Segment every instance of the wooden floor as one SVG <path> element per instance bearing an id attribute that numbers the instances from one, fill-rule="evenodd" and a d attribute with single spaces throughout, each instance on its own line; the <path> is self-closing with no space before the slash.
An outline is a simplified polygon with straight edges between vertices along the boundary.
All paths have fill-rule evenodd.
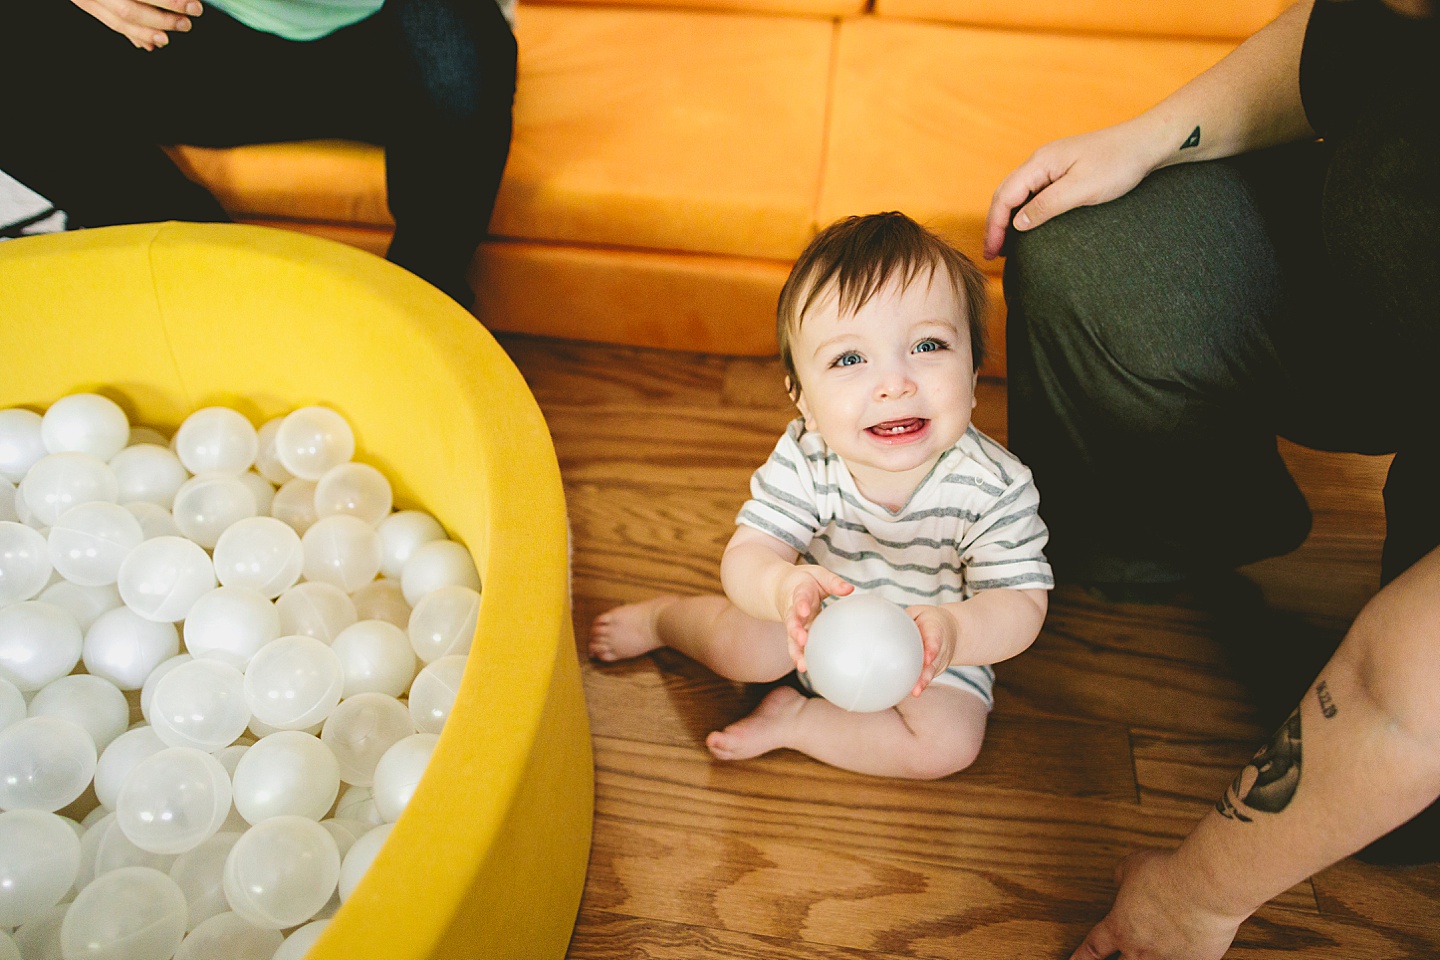
<path id="1" fill-rule="evenodd" d="M 733 684 L 668 651 L 618 665 L 582 664 L 596 754 L 594 849 L 569 958 L 880 960 L 884 958 L 1065 958 L 1112 898 L 1112 865 L 1132 847 L 1177 843 L 1289 709 L 1309 676 L 1278 678 L 1281 698 L 1256 696 L 1256 635 L 1310 652 L 1317 665 L 1376 586 L 1383 523 L 1379 494 L 1387 459 L 1323 455 L 1288 447 L 1285 453 L 1316 511 L 1315 533 L 1297 553 L 1246 569 L 1269 602 L 1269 614 L 1227 615 L 1197 602 L 1166 606 L 1106 605 L 1071 587 L 1056 591 L 1045 629 L 1031 650 L 997 668 L 997 703 L 982 756 L 970 770 L 935 783 L 892 781 L 841 772 L 789 751 L 731 765 L 713 760 L 703 748 L 704 734 L 749 712 L 764 689 Z M 610 606 L 667 592 L 718 591 L 718 561 L 753 472 L 791 416 L 778 362 L 655 352 L 506 336 L 502 341 L 527 379 L 550 424 L 565 483 L 574 541 L 574 613 L 579 644 L 594 616 Z M 1229 957 L 1296 955 L 1321 960 L 1440 957 L 1440 868 L 1375 868 L 1350 859 L 1285 893 L 1244 926 Z M 1006 437 L 1003 384 L 982 382 L 976 424 L 1002 443 Z"/>

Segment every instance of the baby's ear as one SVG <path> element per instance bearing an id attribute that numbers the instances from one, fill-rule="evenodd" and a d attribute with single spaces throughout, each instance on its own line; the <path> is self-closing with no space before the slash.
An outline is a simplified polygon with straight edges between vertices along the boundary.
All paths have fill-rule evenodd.
<path id="1" fill-rule="evenodd" d="M 799 397 L 799 392 L 798 387 L 792 377 L 787 375 L 785 378 L 785 387 L 788 395 L 792 401 L 798 403 Z"/>

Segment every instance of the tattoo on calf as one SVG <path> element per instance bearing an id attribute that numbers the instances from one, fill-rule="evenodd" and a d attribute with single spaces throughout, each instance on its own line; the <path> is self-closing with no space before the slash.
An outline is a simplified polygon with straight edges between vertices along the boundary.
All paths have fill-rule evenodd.
<path id="1" fill-rule="evenodd" d="M 1225 794 L 1216 804 L 1217 812 L 1228 818 L 1247 823 L 1253 821 L 1240 808 L 1266 813 L 1279 813 L 1289 804 L 1297 788 L 1301 772 L 1301 729 L 1300 712 L 1298 707 L 1272 738 L 1237 775 Z M 1248 770 L 1255 772 L 1248 788 L 1241 794 Z"/>
<path id="2" fill-rule="evenodd" d="M 1189 136 L 1181 145 L 1179 149 L 1185 149 L 1199 147 L 1201 136 L 1201 130 L 1199 126 L 1196 126 Z"/>
<path id="3" fill-rule="evenodd" d="M 1327 719 L 1333 718 L 1337 713 L 1338 709 L 1334 704 L 1333 699 L 1327 687 L 1326 683 L 1322 680 L 1317 685 L 1315 689 L 1321 712 L 1323 716 Z"/>

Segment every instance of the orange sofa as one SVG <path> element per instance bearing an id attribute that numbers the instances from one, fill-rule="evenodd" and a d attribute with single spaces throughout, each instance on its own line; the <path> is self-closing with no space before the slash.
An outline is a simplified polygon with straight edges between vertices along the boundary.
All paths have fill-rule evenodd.
<path id="1" fill-rule="evenodd" d="M 490 329 L 705 352 L 764 355 L 774 351 L 773 307 L 789 265 L 818 228 L 845 214 L 901 209 L 941 232 L 978 260 L 981 226 L 991 193 L 1002 177 L 1042 142 L 1119 120 L 1144 109 L 1217 60 L 1288 5 L 1288 0 L 690 0 L 570 0 L 564 3 L 521 2 L 517 14 L 520 60 L 513 147 L 487 241 L 472 266 L 476 314 Z M 383 254 L 390 232 L 381 152 L 367 145 L 326 141 L 213 150 L 179 146 L 172 152 L 191 177 L 210 188 L 238 220 L 310 231 Z M 995 321 L 996 356 L 985 372 L 1004 376 L 1003 309 Z"/>

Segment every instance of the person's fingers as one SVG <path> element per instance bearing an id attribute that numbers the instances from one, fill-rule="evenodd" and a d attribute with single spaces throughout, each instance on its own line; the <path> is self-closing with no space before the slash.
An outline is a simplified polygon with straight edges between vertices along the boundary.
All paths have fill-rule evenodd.
<path id="1" fill-rule="evenodd" d="M 193 0 L 155 0 L 149 3 L 138 0 L 72 0 L 76 5 L 112 30 L 125 36 L 135 45 L 147 49 L 164 46 L 169 42 L 169 32 L 188 32 L 192 26 L 189 16 L 198 15 L 201 6 Z"/>
<path id="2" fill-rule="evenodd" d="M 1052 180 L 1050 172 L 1044 164 L 1033 156 L 1004 179 L 994 192 L 986 218 L 983 253 L 986 259 L 992 259 L 999 254 L 1003 244 L 1005 233 L 1010 224 L 1012 212 L 1023 204 L 1034 194 L 1046 187 Z"/>
<path id="3" fill-rule="evenodd" d="M 1074 208 L 1094 202 L 1094 197 L 1089 194 L 1084 186 L 1077 183 L 1075 179 L 1062 176 L 1037 193 L 1014 214 L 1013 225 L 1017 230 L 1027 230 L 1040 225 L 1057 216 Z"/>
<path id="4" fill-rule="evenodd" d="M 1105 960 L 1119 953 L 1119 945 L 1105 920 L 1090 930 L 1085 940 L 1072 954 L 1069 960 Z"/>

